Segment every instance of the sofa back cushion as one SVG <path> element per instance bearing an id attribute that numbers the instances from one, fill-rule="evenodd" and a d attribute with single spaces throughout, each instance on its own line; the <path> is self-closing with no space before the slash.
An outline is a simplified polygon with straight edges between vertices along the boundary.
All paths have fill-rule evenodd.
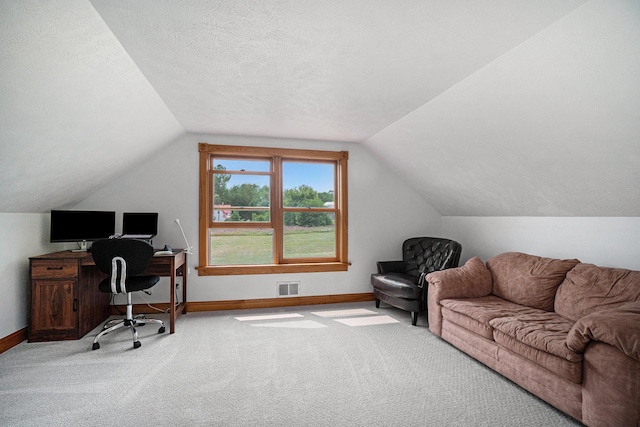
<path id="1" fill-rule="evenodd" d="M 640 301 L 640 271 L 635 271 L 617 268 L 599 267 L 592 264 L 581 263 L 568 272 L 565 279 L 558 289 L 555 300 L 555 312 L 564 317 L 576 321 L 587 314 L 604 309 L 612 309 L 629 302 Z"/>
<path id="2" fill-rule="evenodd" d="M 563 282 L 567 273 L 580 262 L 576 259 L 556 259 L 539 257 L 518 252 L 507 252 L 487 260 L 486 265 L 492 275 L 493 281 L 493 294 L 506 300 L 526 306 L 548 311 L 552 311 L 554 307 L 554 300 L 558 286 Z"/>

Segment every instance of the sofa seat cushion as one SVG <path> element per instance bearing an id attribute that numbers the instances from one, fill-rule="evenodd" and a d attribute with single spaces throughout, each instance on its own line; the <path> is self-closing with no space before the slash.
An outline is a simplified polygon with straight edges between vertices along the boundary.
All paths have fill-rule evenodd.
<path id="1" fill-rule="evenodd" d="M 494 328 L 515 339 L 539 350 L 556 355 L 570 361 L 577 362 L 582 360 L 581 355 L 573 351 L 567 346 L 566 341 L 569 332 L 573 326 L 574 322 L 564 318 L 552 312 L 542 312 L 544 313 L 524 314 L 512 317 L 504 317 L 491 320 L 490 325 Z"/>
<path id="2" fill-rule="evenodd" d="M 489 323 L 494 329 L 494 340 L 502 346 L 519 355 L 540 365 L 562 377 L 574 383 L 580 383 L 582 379 L 582 354 L 571 350 L 567 345 L 567 336 L 575 322 L 564 318 L 552 312 L 539 312 L 508 317 L 494 318 Z"/>
<path id="3" fill-rule="evenodd" d="M 542 312 L 539 310 L 513 303 L 492 295 L 483 297 L 464 299 L 447 299 L 441 300 L 442 312 L 442 317 L 456 324 L 489 340 L 493 340 L 493 329 L 490 324 L 491 319 L 505 317 L 509 317 L 521 314 L 530 314 Z"/>
<path id="4" fill-rule="evenodd" d="M 422 289 L 418 285 L 419 277 L 402 273 L 386 273 L 382 274 L 371 274 L 371 283 L 374 287 L 376 289 L 384 293 L 388 293 L 400 298 L 414 299 L 418 299 L 422 298 Z"/>

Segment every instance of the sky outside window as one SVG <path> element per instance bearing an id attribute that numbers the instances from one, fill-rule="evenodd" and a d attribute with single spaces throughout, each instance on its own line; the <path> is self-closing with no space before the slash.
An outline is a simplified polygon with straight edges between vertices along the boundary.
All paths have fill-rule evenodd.
<path id="1" fill-rule="evenodd" d="M 334 164 L 320 163 L 288 162 L 283 162 L 283 185 L 285 190 L 299 187 L 304 184 L 309 186 L 318 192 L 325 192 L 334 191 Z M 235 160 L 215 159 L 215 166 L 221 165 L 227 170 L 244 170 L 250 172 L 269 172 L 269 161 L 263 161 Z M 233 183 L 229 183 L 230 186 L 242 183 L 253 183 L 261 185 L 264 184 L 261 178 L 251 177 L 246 176 L 242 178 L 236 178 Z"/>
<path id="2" fill-rule="evenodd" d="M 325 192 L 334 191 L 334 168 L 333 164 L 313 163 L 283 162 L 283 186 L 285 190 L 295 188 L 304 184 L 309 186 L 318 192 Z"/>

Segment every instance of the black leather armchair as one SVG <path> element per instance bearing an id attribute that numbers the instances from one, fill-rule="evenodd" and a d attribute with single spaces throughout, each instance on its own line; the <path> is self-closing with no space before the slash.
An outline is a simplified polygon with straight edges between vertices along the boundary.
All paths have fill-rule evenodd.
<path id="1" fill-rule="evenodd" d="M 402 261 L 381 261 L 377 263 L 378 274 L 371 274 L 371 282 L 376 303 L 376 307 L 380 308 L 380 301 L 401 309 L 411 312 L 412 325 L 416 325 L 419 313 L 427 311 L 427 304 L 425 278 L 426 274 L 434 271 L 457 267 L 459 263 L 461 252 L 461 245 L 457 242 L 449 239 L 426 237 L 415 237 L 404 241 L 402 247 Z"/>

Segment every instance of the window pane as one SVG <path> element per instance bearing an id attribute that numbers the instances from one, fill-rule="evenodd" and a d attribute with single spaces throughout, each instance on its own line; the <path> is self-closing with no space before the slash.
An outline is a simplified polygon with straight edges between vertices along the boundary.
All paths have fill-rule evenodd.
<path id="1" fill-rule="evenodd" d="M 269 264 L 273 263 L 273 229 L 257 229 L 253 228 L 243 229 L 234 229 L 210 229 L 210 265 L 236 265 Z"/>
<path id="2" fill-rule="evenodd" d="M 270 177 L 263 175 L 246 175 L 220 174 L 216 173 L 213 178 L 214 180 L 214 208 L 221 206 L 246 207 L 268 207 L 270 204 Z"/>
<path id="3" fill-rule="evenodd" d="M 214 169 L 220 169 L 230 171 L 239 171 L 262 172 L 270 172 L 270 162 L 262 160 L 234 160 L 226 159 L 214 158 Z"/>
<path id="4" fill-rule="evenodd" d="M 334 202 L 334 173 L 335 165 L 332 163 L 316 163 L 294 162 L 287 161 L 283 163 L 283 202 L 285 207 L 324 207 L 326 203 Z"/>
<path id="5" fill-rule="evenodd" d="M 332 258 L 336 256 L 335 237 L 335 226 L 331 224 L 332 225 L 303 227 L 297 226 L 284 226 L 284 258 Z M 323 213 L 305 214 L 306 215 L 328 215 Z"/>

